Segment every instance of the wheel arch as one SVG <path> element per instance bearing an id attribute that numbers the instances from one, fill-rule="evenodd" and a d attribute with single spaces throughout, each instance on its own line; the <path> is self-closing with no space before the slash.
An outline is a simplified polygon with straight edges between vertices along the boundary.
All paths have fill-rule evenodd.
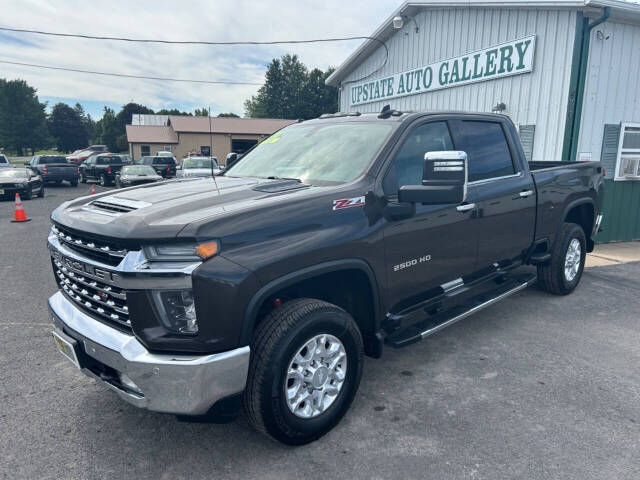
<path id="1" fill-rule="evenodd" d="M 590 198 L 582 198 L 569 203 L 565 209 L 563 216 L 563 222 L 570 223 L 575 223 L 581 226 L 585 234 L 587 245 L 587 252 L 593 251 L 594 246 L 594 242 L 591 237 L 595 221 L 596 208 L 594 200 Z"/>
<path id="2" fill-rule="evenodd" d="M 367 340 L 367 336 L 377 338 L 377 333 L 379 329 L 380 315 L 379 294 L 375 275 L 370 265 L 362 259 L 352 258 L 322 263 L 291 272 L 275 279 L 262 286 L 252 297 L 246 309 L 241 332 L 241 344 L 251 344 L 253 333 L 260 320 L 271 307 L 268 303 L 283 294 L 294 292 L 298 289 L 311 293 L 310 287 L 322 281 L 324 285 L 332 281 L 331 286 L 325 289 L 319 294 L 309 296 L 335 304 L 350 313 L 354 318 L 365 338 L 365 345 L 371 342 Z M 375 348 L 365 348 L 371 356 L 379 356 Z M 340 290 L 347 282 L 351 288 L 347 290 Z"/>

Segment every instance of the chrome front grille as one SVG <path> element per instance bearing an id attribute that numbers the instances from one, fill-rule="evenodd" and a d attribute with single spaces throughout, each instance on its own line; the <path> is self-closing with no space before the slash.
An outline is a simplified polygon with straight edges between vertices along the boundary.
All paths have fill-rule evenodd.
<path id="1" fill-rule="evenodd" d="M 126 249 L 120 246 L 110 243 L 91 240 L 86 238 L 82 238 L 76 234 L 53 225 L 52 231 L 63 245 L 92 259 L 114 266 L 120 263 L 127 253 Z"/>
<path id="2" fill-rule="evenodd" d="M 87 275 L 72 270 L 57 259 L 52 258 L 57 283 L 60 289 L 81 308 L 99 318 L 116 325 L 130 329 L 131 327 L 125 291 L 118 287 L 101 282 Z"/>

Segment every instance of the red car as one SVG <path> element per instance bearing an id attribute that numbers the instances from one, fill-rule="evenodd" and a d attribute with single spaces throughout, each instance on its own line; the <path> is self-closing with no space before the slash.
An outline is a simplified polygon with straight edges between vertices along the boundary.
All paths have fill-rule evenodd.
<path id="1" fill-rule="evenodd" d="M 104 153 L 108 152 L 107 146 L 103 145 L 93 145 L 82 150 L 78 150 L 67 156 L 66 158 L 68 161 L 78 165 L 82 163 L 86 160 L 92 155 L 98 153 Z"/>

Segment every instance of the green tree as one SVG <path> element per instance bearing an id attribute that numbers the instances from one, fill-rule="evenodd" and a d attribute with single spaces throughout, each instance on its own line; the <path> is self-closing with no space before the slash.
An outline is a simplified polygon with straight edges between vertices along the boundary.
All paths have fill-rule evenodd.
<path id="1" fill-rule="evenodd" d="M 54 140 L 57 147 L 60 152 L 69 152 L 77 149 L 84 148 L 88 145 L 89 139 L 86 128 L 84 116 L 84 112 L 78 103 L 75 109 L 64 103 L 58 103 L 53 108 L 47 120 L 48 129 Z"/>
<path id="2" fill-rule="evenodd" d="M 34 88 L 29 86 L 25 80 L 10 80 L 0 79 L 0 145 L 5 148 L 15 150 L 18 156 L 22 156 L 26 147 L 34 150 L 46 146 L 50 140 L 47 130 L 45 109 L 47 104 L 40 103 Z"/>
<path id="3" fill-rule="evenodd" d="M 324 113 L 329 113 L 337 111 L 337 90 L 324 84 L 324 80 L 334 70 L 330 69 L 326 72 L 315 68 L 310 72 L 297 56 L 288 54 L 279 59 L 275 59 L 268 65 L 265 77 L 265 83 L 258 91 L 256 95 L 245 101 L 245 114 L 250 117 L 265 117 L 295 119 L 300 118 L 307 119 L 316 117 Z"/>
<path id="4" fill-rule="evenodd" d="M 239 118 L 239 115 L 230 112 L 228 113 L 221 113 L 217 115 L 217 117 L 222 118 Z"/>
<path id="5" fill-rule="evenodd" d="M 75 103 L 74 109 L 82 120 L 82 122 L 88 140 L 90 141 L 94 138 L 95 132 L 95 123 L 90 115 L 90 114 L 85 113 L 84 109 L 80 103 Z"/>
<path id="6" fill-rule="evenodd" d="M 182 115 L 191 116 L 194 114 L 187 112 L 183 112 L 175 108 L 171 109 L 162 109 L 156 112 L 157 115 Z"/>
<path id="7" fill-rule="evenodd" d="M 154 111 L 146 106 L 131 102 L 123 106 L 116 116 L 117 126 L 120 133 L 125 135 L 126 125 L 132 123 L 132 114 L 154 114 Z"/>
<path id="8" fill-rule="evenodd" d="M 196 108 L 194 111 L 194 116 L 208 116 L 209 114 L 209 109 L 205 107 L 201 108 Z"/>
<path id="9" fill-rule="evenodd" d="M 105 105 L 103 117 L 96 123 L 96 138 L 98 142 L 107 146 L 113 152 L 118 151 L 117 139 L 121 134 L 119 131 L 116 116 L 114 110 L 106 106 Z"/>

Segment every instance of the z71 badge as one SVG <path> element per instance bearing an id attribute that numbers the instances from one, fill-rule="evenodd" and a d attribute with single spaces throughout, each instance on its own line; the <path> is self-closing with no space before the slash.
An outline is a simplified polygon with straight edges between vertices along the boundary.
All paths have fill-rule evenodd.
<path id="1" fill-rule="evenodd" d="M 364 195 L 359 197 L 348 198 L 335 200 L 333 202 L 333 210 L 362 206 L 365 204 L 365 199 Z"/>

